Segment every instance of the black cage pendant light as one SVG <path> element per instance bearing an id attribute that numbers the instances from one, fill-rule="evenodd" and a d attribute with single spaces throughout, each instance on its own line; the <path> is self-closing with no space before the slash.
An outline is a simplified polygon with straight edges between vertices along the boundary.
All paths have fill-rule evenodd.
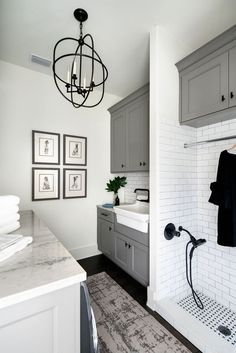
<path id="1" fill-rule="evenodd" d="M 80 34 L 79 39 L 69 37 L 61 39 L 55 45 L 53 53 L 53 71 L 55 83 L 60 93 L 76 108 L 82 107 L 91 108 L 96 106 L 103 100 L 105 89 L 105 82 L 108 76 L 108 71 L 97 52 L 95 51 L 93 37 L 89 34 L 83 35 L 83 22 L 87 20 L 88 16 L 87 12 L 82 9 L 76 9 L 74 12 L 74 17 L 80 22 Z M 98 88 L 98 90 L 95 95 L 94 89 Z"/>

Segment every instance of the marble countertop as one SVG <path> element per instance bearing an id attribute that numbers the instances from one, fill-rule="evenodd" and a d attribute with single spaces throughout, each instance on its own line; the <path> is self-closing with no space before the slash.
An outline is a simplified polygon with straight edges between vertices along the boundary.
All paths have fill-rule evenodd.
<path id="1" fill-rule="evenodd" d="M 21 228 L 13 233 L 19 234 L 33 236 L 33 243 L 10 258 L 0 263 L 0 308 L 20 302 L 56 290 L 66 287 L 80 282 L 86 280 L 86 273 L 83 269 L 42 221 L 31 211 L 22 211 L 20 220 Z"/>

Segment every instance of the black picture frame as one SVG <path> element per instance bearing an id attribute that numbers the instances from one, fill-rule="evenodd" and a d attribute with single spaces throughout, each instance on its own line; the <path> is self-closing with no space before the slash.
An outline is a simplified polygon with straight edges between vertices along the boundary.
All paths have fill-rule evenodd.
<path id="1" fill-rule="evenodd" d="M 43 165 L 41 164 L 48 165 L 60 165 L 60 134 L 58 133 L 44 131 L 36 130 L 32 130 L 32 164 L 36 164 Z M 37 134 L 44 135 L 57 136 L 58 141 L 57 156 L 57 160 L 56 162 L 48 161 L 37 161 L 36 156 L 36 145 L 35 141 L 36 137 Z M 46 156 L 45 157 L 46 159 Z"/>
<path id="2" fill-rule="evenodd" d="M 48 168 L 32 167 L 32 201 L 43 201 L 56 200 L 60 199 L 60 168 Z M 48 171 L 57 171 L 57 196 L 55 197 L 35 198 L 35 173 L 37 170 Z M 46 174 L 48 173 L 43 173 Z"/>
<path id="3" fill-rule="evenodd" d="M 82 198 L 86 198 L 87 196 L 87 169 L 77 169 L 67 168 L 63 168 L 63 199 L 67 199 Z M 80 196 L 76 196 L 76 193 L 75 196 L 68 196 L 66 190 L 67 192 L 66 173 L 71 171 L 74 172 L 83 172 L 84 174 L 85 179 L 84 184 L 84 194 Z M 76 190 L 73 191 L 76 192 Z"/>
<path id="4" fill-rule="evenodd" d="M 83 166 L 87 166 L 87 138 L 88 137 L 63 134 L 63 164 L 66 165 Z M 84 159 L 84 162 L 80 163 L 73 163 L 67 159 L 71 159 L 75 157 L 68 157 L 68 150 L 66 140 L 69 139 L 73 139 L 82 140 L 84 144 L 84 154 L 82 158 L 81 158 L 83 162 Z"/>

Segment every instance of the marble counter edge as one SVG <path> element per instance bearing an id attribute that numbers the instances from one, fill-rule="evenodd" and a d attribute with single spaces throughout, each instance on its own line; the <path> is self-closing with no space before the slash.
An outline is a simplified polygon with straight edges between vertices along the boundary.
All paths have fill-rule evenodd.
<path id="1" fill-rule="evenodd" d="M 81 283 L 81 282 L 86 280 L 87 278 L 86 272 L 84 271 L 77 275 L 73 276 L 63 279 L 52 282 L 48 284 L 43 285 L 30 289 L 20 292 L 1 298 L 0 299 L 0 309 L 26 301 L 55 291 L 74 285 Z"/>

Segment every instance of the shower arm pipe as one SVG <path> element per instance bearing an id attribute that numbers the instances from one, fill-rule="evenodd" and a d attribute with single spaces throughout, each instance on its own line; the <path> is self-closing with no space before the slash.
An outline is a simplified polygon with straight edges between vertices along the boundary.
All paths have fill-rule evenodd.
<path id="1" fill-rule="evenodd" d="M 232 139 L 236 139 L 236 135 L 231 135 L 233 136 L 227 136 L 219 138 L 214 139 L 206 140 L 190 143 L 184 143 L 184 148 L 189 148 L 195 146 L 204 144 L 209 143 L 215 142 L 228 140 Z"/>

